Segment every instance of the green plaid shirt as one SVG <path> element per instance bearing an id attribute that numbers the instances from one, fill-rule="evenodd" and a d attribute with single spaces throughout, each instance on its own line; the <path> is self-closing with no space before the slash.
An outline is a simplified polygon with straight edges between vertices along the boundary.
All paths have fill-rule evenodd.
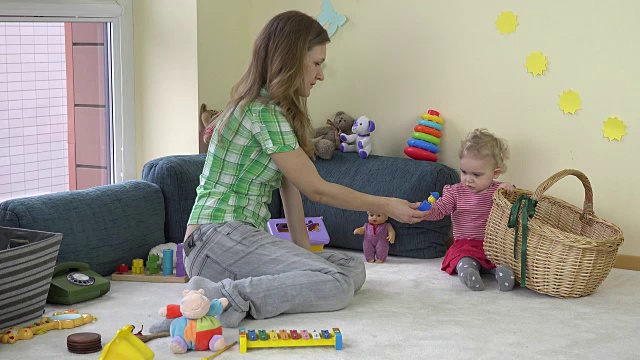
<path id="1" fill-rule="evenodd" d="M 199 186 L 197 188 L 197 197 L 189 219 L 189 224 L 205 224 L 238 220 L 248 222 L 261 229 L 265 229 L 270 216 L 268 208 L 274 190 L 280 187 L 283 175 L 268 154 L 292 151 L 298 147 L 297 137 L 279 107 L 270 102 L 255 100 L 243 109 L 237 109 L 231 116 L 218 142 L 219 125 L 213 132 Z M 259 95 L 268 101 L 268 92 L 264 88 Z"/>

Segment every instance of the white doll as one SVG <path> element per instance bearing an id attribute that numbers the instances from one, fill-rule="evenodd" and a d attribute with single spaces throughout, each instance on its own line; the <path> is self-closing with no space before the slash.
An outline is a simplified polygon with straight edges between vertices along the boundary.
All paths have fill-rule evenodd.
<path id="1" fill-rule="evenodd" d="M 361 116 L 353 123 L 352 130 L 353 134 L 348 135 L 344 133 L 340 135 L 341 142 L 340 148 L 341 152 L 358 152 L 360 157 L 363 159 L 367 158 L 371 152 L 371 140 L 370 133 L 375 130 L 375 123 L 365 116 Z"/>

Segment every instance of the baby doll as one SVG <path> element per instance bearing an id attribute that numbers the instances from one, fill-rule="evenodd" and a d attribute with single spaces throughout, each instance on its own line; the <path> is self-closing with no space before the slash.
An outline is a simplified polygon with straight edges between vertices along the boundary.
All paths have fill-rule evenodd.
<path id="1" fill-rule="evenodd" d="M 387 214 L 374 214 L 368 211 L 368 221 L 365 225 L 354 230 L 354 234 L 364 235 L 363 248 L 366 260 L 370 263 L 383 263 L 387 258 L 389 250 L 389 243 L 393 244 L 395 241 L 395 232 L 391 224 L 387 222 L 388 218 Z"/>
<path id="2" fill-rule="evenodd" d="M 445 255 L 441 269 L 449 274 L 458 273 L 459 280 L 471 290 L 480 291 L 485 288 L 479 272 L 484 269 L 494 274 L 498 282 L 500 291 L 510 291 L 516 282 L 512 269 L 505 265 L 496 266 L 485 255 L 483 245 L 487 220 L 493 204 L 493 193 L 501 188 L 510 193 L 514 190 L 514 185 L 496 181 L 501 174 L 506 172 L 509 153 L 506 142 L 485 129 L 475 129 L 462 141 L 459 153 L 460 162 L 461 180 L 458 184 L 445 186 L 442 195 L 425 215 L 425 220 L 438 220 L 450 214 L 453 227 L 454 242 Z"/>

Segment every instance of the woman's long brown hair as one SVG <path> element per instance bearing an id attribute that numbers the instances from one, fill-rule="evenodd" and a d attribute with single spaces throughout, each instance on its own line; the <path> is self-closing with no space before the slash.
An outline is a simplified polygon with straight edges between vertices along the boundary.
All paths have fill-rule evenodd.
<path id="1" fill-rule="evenodd" d="M 315 158 L 311 132 L 312 129 L 307 107 L 306 98 L 300 96 L 299 91 L 304 87 L 304 67 L 308 51 L 319 45 L 327 44 L 330 40 L 326 30 L 313 18 L 303 13 L 296 11 L 287 11 L 276 16 L 267 23 L 256 39 L 250 64 L 241 78 L 231 90 L 231 99 L 221 113 L 216 116 L 209 126 L 212 130 L 220 122 L 217 131 L 219 140 L 223 130 L 233 113 L 238 109 L 242 110 L 250 103 L 259 98 L 261 88 L 266 87 L 271 101 L 281 108 L 297 137 L 299 145 L 307 153 L 310 158 Z"/>

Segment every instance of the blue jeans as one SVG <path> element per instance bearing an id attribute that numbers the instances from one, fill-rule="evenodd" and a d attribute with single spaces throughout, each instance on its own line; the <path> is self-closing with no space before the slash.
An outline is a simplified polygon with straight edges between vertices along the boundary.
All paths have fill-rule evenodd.
<path id="1" fill-rule="evenodd" d="M 366 277 L 365 267 L 363 260 L 340 252 L 328 251 L 313 253 L 303 249 L 291 242 L 280 239 L 260 230 L 245 222 L 233 221 L 232 222 L 202 225 L 185 240 L 185 266 L 190 279 L 199 276 L 220 284 L 220 291 L 229 301 L 234 311 L 243 313 L 242 318 L 248 313 L 255 319 L 269 318 L 284 313 L 335 311 L 346 307 L 355 293 L 362 287 Z"/>

